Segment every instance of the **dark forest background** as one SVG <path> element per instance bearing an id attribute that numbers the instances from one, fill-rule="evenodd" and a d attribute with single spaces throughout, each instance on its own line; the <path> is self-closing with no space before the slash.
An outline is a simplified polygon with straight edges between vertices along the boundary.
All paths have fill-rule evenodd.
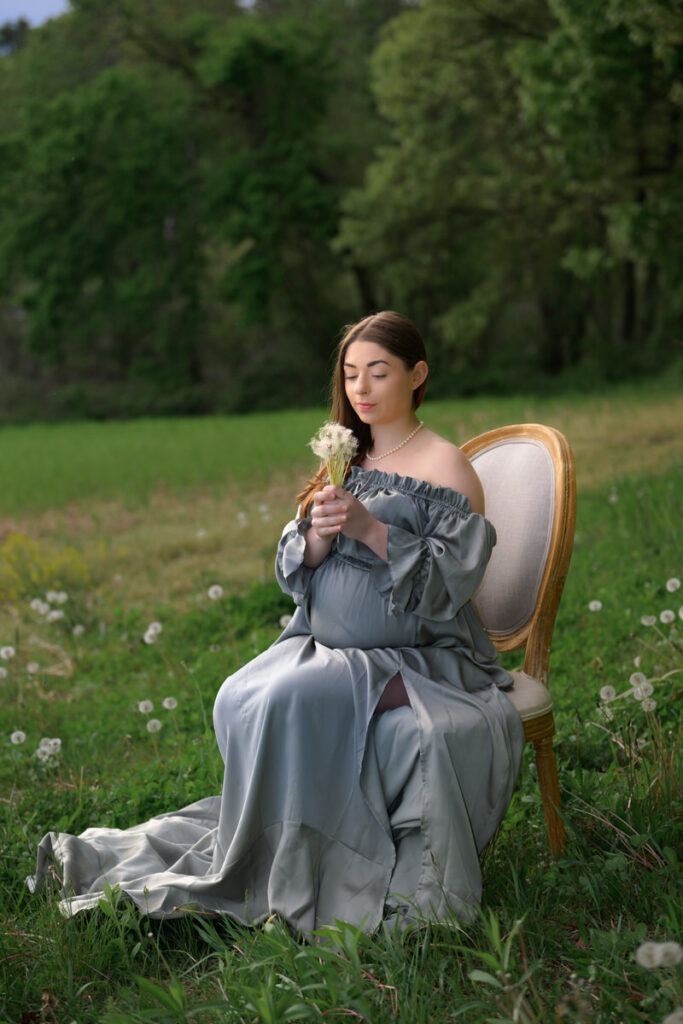
<path id="1" fill-rule="evenodd" d="M 588 385 L 682 369 L 683 351 L 683 9 L 678 0 L 261 0 L 246 8 L 234 0 L 72 0 L 72 11 L 33 30 L 21 21 L 0 27 L 0 420 L 243 411 L 324 402 L 331 352 L 343 325 L 373 310 L 394 307 L 416 321 L 428 341 L 434 396 Z"/>

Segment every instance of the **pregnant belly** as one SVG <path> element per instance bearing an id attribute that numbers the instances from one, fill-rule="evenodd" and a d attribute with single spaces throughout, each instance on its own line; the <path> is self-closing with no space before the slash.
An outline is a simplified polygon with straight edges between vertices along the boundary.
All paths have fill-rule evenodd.
<path id="1" fill-rule="evenodd" d="M 404 615 L 393 616 L 389 614 L 387 601 L 378 591 L 372 581 L 370 569 L 337 555 L 330 555 L 313 574 L 310 595 L 310 619 L 312 634 L 317 641 L 331 648 L 365 648 L 412 646 L 415 642 L 413 617 Z"/>

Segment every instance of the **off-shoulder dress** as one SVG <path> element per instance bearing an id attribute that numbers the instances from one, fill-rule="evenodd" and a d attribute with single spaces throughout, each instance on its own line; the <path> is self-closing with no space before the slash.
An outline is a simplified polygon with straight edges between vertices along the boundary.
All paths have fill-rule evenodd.
<path id="1" fill-rule="evenodd" d="M 354 467 L 345 485 L 388 529 L 388 562 L 341 533 L 319 568 L 304 567 L 305 533 L 311 522 L 293 520 L 283 530 L 276 561 L 277 580 L 297 605 L 291 622 L 273 645 L 225 681 L 216 698 L 213 723 L 226 770 L 222 793 L 126 830 L 91 828 L 78 837 L 51 832 L 40 842 L 34 887 L 55 867 L 64 887 L 61 909 L 68 915 L 96 904 L 106 882 L 116 885 L 150 916 L 177 916 L 196 906 L 254 924 L 277 912 L 304 935 L 339 918 L 374 930 L 383 919 L 468 918 L 482 893 L 479 855 L 508 808 L 525 740 L 519 716 L 504 692 L 513 682 L 500 664 L 470 600 L 480 584 L 495 540 L 494 528 L 483 516 L 473 513 L 465 495 L 408 477 Z M 388 681 L 400 671 L 411 705 L 377 714 L 376 705 Z"/>

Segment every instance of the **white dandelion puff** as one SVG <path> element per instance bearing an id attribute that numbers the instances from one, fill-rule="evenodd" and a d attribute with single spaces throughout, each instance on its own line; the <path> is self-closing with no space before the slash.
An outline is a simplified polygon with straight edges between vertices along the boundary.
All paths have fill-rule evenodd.
<path id="1" fill-rule="evenodd" d="M 26 735 L 24 731 L 20 730 L 17 730 L 11 733 L 10 742 L 14 745 L 19 745 L 23 744 L 26 740 Z"/>
<path id="2" fill-rule="evenodd" d="M 309 443 L 312 450 L 325 464 L 329 483 L 338 486 L 342 486 L 346 477 L 350 463 L 358 450 L 358 442 L 352 430 L 348 429 L 337 423 L 326 423 L 320 429 L 318 433 Z"/>
<path id="3" fill-rule="evenodd" d="M 632 687 L 637 687 L 641 685 L 646 682 L 646 677 L 642 672 L 638 671 L 631 674 L 629 678 L 629 682 Z"/>
<path id="4" fill-rule="evenodd" d="M 604 722 L 611 722 L 614 718 L 614 714 L 612 710 L 606 705 L 598 705 L 598 711 Z"/>
<path id="5" fill-rule="evenodd" d="M 202 528 L 201 528 L 196 531 L 196 535 L 197 539 L 205 539 L 207 536 L 207 530 Z"/>
<path id="6" fill-rule="evenodd" d="M 660 965 L 660 944 L 650 941 L 641 944 L 636 951 L 635 956 L 637 963 L 641 966 L 649 970 L 656 968 Z"/>
<path id="7" fill-rule="evenodd" d="M 160 720 L 154 718 L 148 720 L 146 724 L 147 731 L 151 733 L 156 733 L 162 728 L 162 724 Z"/>
<path id="8" fill-rule="evenodd" d="M 641 706 L 644 712 L 649 712 L 654 711 L 657 705 L 657 701 L 649 697 L 648 697 L 641 701 Z"/>
<path id="9" fill-rule="evenodd" d="M 158 638 L 159 634 L 156 632 L 147 629 L 144 634 L 143 639 L 146 644 L 151 645 L 155 644 Z"/>
<path id="10" fill-rule="evenodd" d="M 208 596 L 211 600 L 218 600 L 222 597 L 223 593 L 223 588 L 218 584 L 214 584 L 208 588 L 207 592 Z"/>
<path id="11" fill-rule="evenodd" d="M 675 613 L 670 609 L 665 609 L 660 613 L 659 617 L 660 621 L 664 624 L 668 624 L 672 623 L 675 619 Z"/>
<path id="12" fill-rule="evenodd" d="M 60 738 L 54 737 L 56 738 L 50 738 L 47 743 L 46 748 L 51 756 L 57 756 L 61 750 L 62 742 Z"/>
<path id="13" fill-rule="evenodd" d="M 64 617 L 64 612 L 60 609 L 53 609 L 48 612 L 46 616 L 46 622 L 54 622 L 62 620 Z"/>
<path id="14" fill-rule="evenodd" d="M 285 614 L 280 617 L 279 621 L 279 625 L 283 630 L 287 627 L 292 620 L 292 614 Z"/>
<path id="15" fill-rule="evenodd" d="M 633 660 L 633 662 L 634 666 L 638 669 L 641 667 L 642 659 L 640 655 L 637 655 Z"/>
<path id="16" fill-rule="evenodd" d="M 143 714 L 148 714 L 153 711 L 153 705 L 152 700 L 146 699 L 138 702 L 138 711 Z"/>
<path id="17" fill-rule="evenodd" d="M 602 602 L 599 600 L 593 600 L 589 602 L 588 607 L 591 612 L 599 612 L 602 608 Z"/>
<path id="18" fill-rule="evenodd" d="M 660 966 L 677 966 L 683 962 L 683 948 L 677 941 L 667 941 L 660 944 Z"/>
<path id="19" fill-rule="evenodd" d="M 170 696 L 163 699 L 162 704 L 163 707 L 168 710 L 174 710 L 177 706 L 177 702 L 176 698 Z"/>
<path id="20" fill-rule="evenodd" d="M 640 620 L 641 624 L 646 627 L 650 627 L 655 625 L 657 621 L 655 615 L 643 615 Z"/>
<path id="21" fill-rule="evenodd" d="M 617 491 L 612 490 L 608 496 L 608 501 L 611 505 L 617 503 L 619 499 Z"/>
<path id="22" fill-rule="evenodd" d="M 157 621 L 153 621 L 148 625 L 147 630 L 150 633 L 157 636 L 161 634 L 163 630 L 163 627 L 161 623 Z"/>
<path id="23" fill-rule="evenodd" d="M 644 681 L 633 687 L 633 695 L 636 700 L 643 701 L 651 696 L 654 691 L 653 684 L 646 680 L 642 680 Z"/>
<path id="24" fill-rule="evenodd" d="M 45 598 L 47 602 L 51 604 L 58 602 L 58 592 L 51 590 L 46 593 Z"/>
<path id="25" fill-rule="evenodd" d="M 7 671 L 4 667 L 0 666 L 0 679 L 6 679 L 8 675 Z"/>
<path id="26" fill-rule="evenodd" d="M 16 654 L 15 648 L 10 645 L 5 645 L 7 646 L 0 647 L 0 658 L 7 661 L 11 660 Z"/>
<path id="27" fill-rule="evenodd" d="M 62 604 L 66 603 L 68 600 L 68 595 L 65 591 L 60 591 L 55 594 L 54 601 L 55 603 Z"/>
<path id="28" fill-rule="evenodd" d="M 680 589 L 681 585 L 681 580 L 675 577 L 671 577 L 673 578 L 668 579 L 665 586 L 668 592 L 672 593 Z"/>
<path id="29" fill-rule="evenodd" d="M 39 747 L 36 752 L 36 757 L 41 761 L 45 763 L 50 759 L 50 754 L 46 747 Z"/>
<path id="30" fill-rule="evenodd" d="M 81 624 L 75 624 L 72 630 L 72 634 L 77 637 L 84 635 L 85 631 L 85 626 Z"/>
<path id="31" fill-rule="evenodd" d="M 678 611 L 678 615 L 679 619 L 683 620 L 683 605 L 679 607 Z"/>
<path id="32" fill-rule="evenodd" d="M 610 685 L 605 685 L 600 690 L 600 697 L 603 702 L 608 703 L 614 701 L 616 698 L 616 691 L 614 687 Z"/>
<path id="33" fill-rule="evenodd" d="M 40 664 L 34 661 L 32 661 L 27 664 L 26 669 L 28 673 L 32 675 L 38 673 L 41 668 Z"/>

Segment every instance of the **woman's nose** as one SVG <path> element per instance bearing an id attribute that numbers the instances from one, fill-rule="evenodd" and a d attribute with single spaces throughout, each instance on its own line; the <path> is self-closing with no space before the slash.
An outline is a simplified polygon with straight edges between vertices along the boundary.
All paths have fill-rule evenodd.
<path id="1" fill-rule="evenodd" d="M 355 385 L 355 389 L 358 394 L 365 394 L 368 388 L 368 384 L 367 379 L 363 373 L 359 373 Z"/>

